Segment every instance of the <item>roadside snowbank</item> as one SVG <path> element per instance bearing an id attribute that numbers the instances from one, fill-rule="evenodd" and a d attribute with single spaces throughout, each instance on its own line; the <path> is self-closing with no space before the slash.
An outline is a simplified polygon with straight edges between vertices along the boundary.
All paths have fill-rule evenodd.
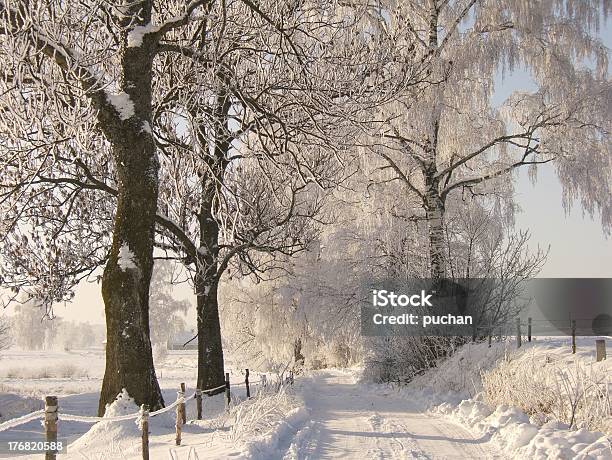
<path id="1" fill-rule="evenodd" d="M 253 440 L 248 442 L 245 451 L 245 457 L 252 459 L 259 459 L 264 460 L 272 458 L 279 458 L 283 455 L 286 445 L 309 419 L 309 411 L 303 407 L 296 407 L 286 414 L 286 418 L 278 421 L 268 432 L 257 437 Z"/>
<path id="2" fill-rule="evenodd" d="M 449 403 L 444 403 L 432 410 L 433 413 L 442 414 L 462 424 L 470 427 L 480 435 L 486 435 L 499 444 L 501 448 L 513 458 L 522 459 L 527 458 L 536 460 L 557 458 L 562 459 L 580 459 L 599 460 L 612 459 L 612 446 L 609 439 L 602 432 L 591 432 L 584 429 L 570 430 L 568 426 L 559 422 L 547 422 L 540 427 L 530 422 L 529 417 L 518 409 L 503 405 L 497 407 L 494 412 L 486 403 L 471 399 L 465 400 L 455 406 Z"/>
<path id="3" fill-rule="evenodd" d="M 141 447 L 141 435 L 138 424 L 133 420 L 111 422 L 101 421 L 93 425 L 90 430 L 67 447 L 70 452 L 85 453 L 96 456 L 118 454 L 126 454 L 138 451 Z M 138 407 L 133 400 L 124 389 L 122 393 L 118 395 L 114 402 L 107 406 L 104 416 L 106 418 L 132 414 L 138 411 Z"/>
<path id="4" fill-rule="evenodd" d="M 280 458 L 291 442 L 294 436 L 309 418 L 309 412 L 304 406 L 304 400 L 295 393 L 300 392 L 301 383 L 291 387 L 283 387 L 278 391 L 269 387 L 258 392 L 255 398 L 243 401 L 233 407 L 228 415 L 228 419 L 230 427 L 228 437 L 233 443 L 244 443 L 243 458 L 260 459 Z"/>
<path id="5" fill-rule="evenodd" d="M 512 342 L 493 343 L 490 349 L 486 343 L 468 344 L 433 369 L 416 378 L 406 388 L 398 390 L 405 396 L 419 401 L 424 409 L 429 408 L 432 413 L 442 415 L 470 428 L 480 435 L 489 437 L 513 458 L 547 459 L 551 458 L 612 459 L 612 414 L 610 410 L 610 395 L 612 388 L 612 360 L 594 362 L 594 338 L 579 338 L 577 353 L 573 355 L 568 340 L 555 338 L 531 342 L 516 350 Z"/>

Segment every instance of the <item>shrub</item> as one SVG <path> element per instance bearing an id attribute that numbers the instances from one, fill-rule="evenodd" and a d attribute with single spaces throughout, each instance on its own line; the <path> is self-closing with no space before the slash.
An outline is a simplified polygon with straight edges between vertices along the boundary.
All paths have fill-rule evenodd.
<path id="1" fill-rule="evenodd" d="M 532 420 L 557 420 L 567 424 L 572 428 L 582 428 L 610 432 L 610 416 L 612 407 L 610 399 L 609 377 L 603 367 L 597 367 L 590 363 L 584 363 L 576 359 L 571 362 L 560 360 L 552 362 L 541 355 L 536 356 L 532 353 L 526 353 L 521 356 L 506 358 L 491 370 L 482 373 L 482 381 L 486 401 L 493 406 L 505 404 L 515 406 L 532 416 Z"/>

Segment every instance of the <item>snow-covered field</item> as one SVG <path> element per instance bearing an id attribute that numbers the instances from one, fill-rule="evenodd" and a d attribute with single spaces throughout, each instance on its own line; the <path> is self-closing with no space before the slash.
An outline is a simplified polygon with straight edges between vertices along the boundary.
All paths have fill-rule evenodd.
<path id="1" fill-rule="evenodd" d="M 404 387 L 363 382 L 360 368 L 344 370 L 332 369 L 309 372 L 281 391 L 261 391 L 255 384 L 256 397 L 246 401 L 242 375 L 237 368 L 232 373 L 234 405 L 229 412 L 224 411 L 223 395 L 204 399 L 204 420 L 195 422 L 195 405 L 192 399 L 187 405 L 188 424 L 184 427 L 182 447 L 174 447 L 174 411 L 150 419 L 151 459 L 209 459 L 246 458 L 291 460 L 327 458 L 369 459 L 418 458 L 612 459 L 609 405 L 603 399 L 583 407 L 586 400 L 596 394 L 609 399 L 612 364 L 610 360 L 594 363 L 593 338 L 579 339 L 578 353 L 573 356 L 566 340 L 538 340 L 515 351 L 513 343 L 473 344 L 464 347 L 452 357 Z M 0 360 L 0 422 L 40 409 L 40 396 L 55 394 L 59 395 L 60 414 L 95 415 L 103 365 L 103 355 L 101 349 L 75 352 L 11 352 Z M 94 425 L 80 422 L 61 421 L 59 437 L 71 441 L 65 459 L 140 459 L 140 432 L 134 420 L 118 422 L 100 422 Z M 174 402 L 179 382 L 185 381 L 188 387 L 195 380 L 196 358 L 194 352 L 171 352 L 157 369 L 166 402 Z M 42 431 L 40 421 L 34 421 L 0 433 L 0 440 L 38 437 Z M 112 406 L 108 416 L 135 413 L 138 407 L 124 396 Z M 574 393 L 578 401 L 571 429 L 568 422 L 556 419 L 569 416 L 560 405 Z M 547 401 L 549 405 L 532 406 L 535 401 Z M 588 414 L 600 414 L 599 420 L 589 419 Z M 261 379 L 256 372 L 251 374 L 252 382 Z M 558 392 L 558 399 L 549 399 L 549 393 Z M 593 385 L 597 386 L 599 393 L 593 393 Z"/>
<path id="2" fill-rule="evenodd" d="M 69 440 L 70 444 L 66 458 L 118 459 L 139 458 L 140 436 L 134 421 L 115 423 L 99 423 L 93 426 L 88 423 L 61 420 L 61 413 L 95 417 L 104 368 L 104 351 L 99 350 L 52 351 L 4 351 L 0 360 L 0 423 L 42 408 L 42 399 L 47 395 L 58 395 L 60 410 L 59 438 Z M 204 398 L 203 421 L 184 426 L 183 446 L 205 446 L 204 451 L 215 458 L 225 458 L 238 436 L 231 423 L 233 412 L 225 415 L 223 394 L 212 398 Z M 192 387 L 197 375 L 197 356 L 195 351 L 170 351 L 167 357 L 155 366 L 165 401 L 169 404 L 175 401 L 180 382 L 186 382 L 188 395 L 193 393 Z M 181 455 L 190 447 L 174 448 L 174 416 L 173 412 L 150 419 L 152 459 L 167 458 L 170 447 Z M 40 440 L 43 432 L 42 424 L 37 420 L 6 431 L 0 431 L 0 442 L 11 440 Z M 246 398 L 242 370 L 230 368 L 230 380 L 232 384 L 232 396 L 237 402 Z M 114 415 L 137 412 L 139 407 L 122 402 L 112 410 Z M 195 404 L 193 400 L 187 406 L 188 419 L 195 419 Z M 260 381 L 259 373 L 251 372 L 250 382 Z M 259 384 L 253 384 L 251 388 L 252 393 L 258 392 Z"/>

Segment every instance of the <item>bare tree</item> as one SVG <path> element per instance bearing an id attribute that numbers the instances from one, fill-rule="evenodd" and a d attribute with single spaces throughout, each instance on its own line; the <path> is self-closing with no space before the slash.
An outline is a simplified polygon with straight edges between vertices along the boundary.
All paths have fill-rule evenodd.
<path id="1" fill-rule="evenodd" d="M 448 276 L 452 279 L 459 279 L 464 287 L 474 293 L 470 298 L 469 310 L 472 315 L 474 323 L 473 338 L 485 336 L 495 328 L 507 324 L 516 318 L 530 300 L 526 297 L 527 281 L 536 277 L 546 260 L 547 252 L 539 248 L 529 248 L 529 231 L 513 231 L 512 225 L 504 221 L 498 210 L 493 207 L 488 209 L 476 200 L 470 200 L 462 207 L 454 206 L 449 210 L 445 224 L 445 234 Z"/>

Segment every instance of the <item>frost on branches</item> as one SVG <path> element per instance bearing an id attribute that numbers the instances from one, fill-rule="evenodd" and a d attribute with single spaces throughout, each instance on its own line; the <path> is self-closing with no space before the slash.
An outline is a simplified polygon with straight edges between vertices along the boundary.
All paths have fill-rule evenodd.
<path id="1" fill-rule="evenodd" d="M 395 40 L 415 43 L 418 55 L 431 57 L 430 79 L 438 83 L 427 87 L 416 99 L 413 92 L 401 92 L 379 110 L 380 122 L 368 124 L 370 138 L 364 138 L 362 147 L 373 184 L 396 184 L 416 209 L 401 214 L 409 221 L 424 221 L 428 229 L 430 274 L 434 277 L 449 276 L 449 269 L 444 250 L 444 224 L 450 196 L 459 195 L 465 200 L 476 199 L 511 198 L 510 177 L 515 168 L 527 166 L 534 175 L 538 165 L 553 161 L 564 188 L 564 202 L 568 207 L 577 198 L 587 212 L 600 214 L 604 228 L 609 230 L 611 222 L 610 109 L 611 86 L 607 76 L 607 51 L 596 35 L 605 1 L 572 2 L 554 1 L 534 6 L 531 2 L 520 0 L 504 2 L 464 0 L 451 2 L 385 2 L 385 30 L 395 34 Z M 519 68 L 527 68 L 537 85 L 535 92 L 513 94 L 499 107 L 494 107 L 491 100 L 497 75 L 505 75 Z"/>

